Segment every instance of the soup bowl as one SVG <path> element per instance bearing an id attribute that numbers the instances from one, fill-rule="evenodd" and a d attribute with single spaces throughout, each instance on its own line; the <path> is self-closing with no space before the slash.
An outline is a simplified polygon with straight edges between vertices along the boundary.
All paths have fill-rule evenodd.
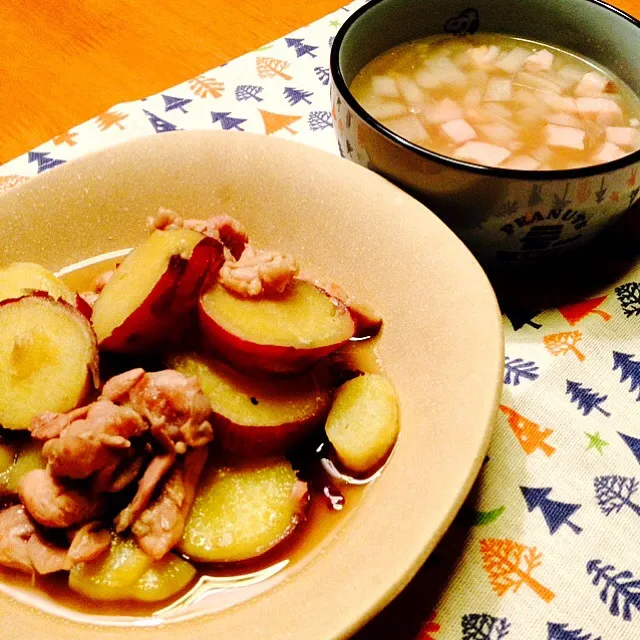
<path id="1" fill-rule="evenodd" d="M 559 47 L 592 60 L 609 69 L 640 95 L 640 22 L 625 13 L 598 0 L 515 0 L 506 6 L 494 0 L 477 0 L 472 7 L 449 0 L 430 0 L 427 8 L 422 0 L 373 0 L 352 14 L 336 35 L 331 54 L 331 92 L 335 129 L 342 155 L 387 177 L 433 210 L 467 245 L 483 263 L 495 265 L 527 264 L 542 257 L 549 258 L 586 242 L 625 212 L 640 195 L 640 150 L 613 161 L 577 169 L 530 171 L 481 166 L 436 153 L 406 140 L 373 118 L 356 100 L 349 87 L 358 72 L 375 57 L 397 45 L 426 36 L 452 34 L 461 37 L 479 32 L 502 33 Z"/>

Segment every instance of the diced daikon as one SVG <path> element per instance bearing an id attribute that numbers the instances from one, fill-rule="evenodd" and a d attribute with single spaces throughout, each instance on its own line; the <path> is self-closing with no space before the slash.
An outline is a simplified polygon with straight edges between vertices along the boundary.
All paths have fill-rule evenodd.
<path id="1" fill-rule="evenodd" d="M 610 142 L 605 142 L 596 154 L 593 155 L 592 160 L 598 163 L 610 162 L 625 155 L 625 152 L 615 144 Z"/>
<path id="2" fill-rule="evenodd" d="M 469 50 L 469 62 L 475 66 L 484 67 L 490 66 L 498 57 L 500 53 L 500 48 L 495 45 L 486 46 L 485 44 L 481 46 L 475 47 Z"/>
<path id="3" fill-rule="evenodd" d="M 600 73 L 595 71 L 591 71 L 584 74 L 574 90 L 575 96 L 586 97 L 597 97 L 602 96 L 608 83 L 608 79 Z"/>
<path id="4" fill-rule="evenodd" d="M 520 87 L 516 87 L 513 92 L 512 98 L 517 104 L 525 106 L 530 106 L 540 104 L 540 99 L 538 91 L 534 91 Z"/>
<path id="5" fill-rule="evenodd" d="M 397 86 L 402 97 L 407 103 L 421 103 L 424 98 L 423 92 L 415 81 L 405 77 L 397 79 Z"/>
<path id="6" fill-rule="evenodd" d="M 547 143 L 553 147 L 560 147 L 572 149 L 583 150 L 584 146 L 585 131 L 576 127 L 572 127 L 550 124 L 546 125 Z"/>
<path id="7" fill-rule="evenodd" d="M 550 70 L 554 59 L 554 54 L 544 48 L 527 57 L 525 64 L 526 71 L 535 72 Z"/>
<path id="8" fill-rule="evenodd" d="M 533 127 L 542 121 L 545 120 L 550 110 L 545 105 L 540 103 L 541 104 L 533 105 L 517 111 L 515 114 L 516 119 L 521 123 L 529 128 Z"/>
<path id="9" fill-rule="evenodd" d="M 470 124 L 463 119 L 455 119 L 457 120 L 452 120 L 441 125 L 441 128 L 444 133 L 455 142 L 460 143 L 476 138 L 476 132 Z"/>
<path id="10" fill-rule="evenodd" d="M 547 122 L 551 124 L 581 128 L 582 128 L 582 121 L 574 115 L 567 113 L 552 113 L 547 116 Z"/>
<path id="11" fill-rule="evenodd" d="M 459 158 L 472 161 L 489 166 L 496 166 L 508 158 L 512 154 L 509 150 L 503 147 L 479 141 L 469 141 L 457 149 L 453 154 Z"/>
<path id="12" fill-rule="evenodd" d="M 629 125 L 635 127 L 639 126 L 640 124 L 640 119 L 636 118 L 630 118 L 629 121 Z"/>
<path id="13" fill-rule="evenodd" d="M 516 155 L 508 159 L 502 163 L 502 167 L 522 170 L 536 170 L 542 164 L 538 160 L 528 155 Z"/>
<path id="14" fill-rule="evenodd" d="M 500 59 L 496 62 L 495 66 L 500 69 L 508 73 L 512 74 L 520 70 L 524 66 L 525 62 L 530 55 L 530 51 L 516 46 Z"/>
<path id="15" fill-rule="evenodd" d="M 569 89 L 578 83 L 582 78 L 584 74 L 584 71 L 578 67 L 571 64 L 567 64 L 560 68 L 557 73 L 557 77 L 564 89 Z"/>
<path id="16" fill-rule="evenodd" d="M 569 113 L 576 113 L 578 109 L 574 98 L 566 96 L 561 96 L 555 93 L 549 92 L 540 92 L 539 95 L 540 99 L 552 109 L 555 111 Z"/>
<path id="17" fill-rule="evenodd" d="M 514 84 L 518 84 L 525 87 L 538 90 L 549 91 L 560 94 L 562 91 L 562 87 L 548 78 L 528 72 L 524 70 L 517 73 L 515 79 Z"/>
<path id="18" fill-rule="evenodd" d="M 620 107 L 615 100 L 609 98 L 595 97 L 581 97 L 576 99 L 576 103 L 578 112 L 586 116 L 595 116 L 600 124 L 612 124 L 622 117 L 622 112 Z"/>
<path id="19" fill-rule="evenodd" d="M 389 76 L 374 76 L 371 81 L 371 85 L 373 93 L 380 97 L 395 98 L 401 96 L 397 85 L 395 79 Z"/>
<path id="20" fill-rule="evenodd" d="M 404 117 L 387 120 L 383 124 L 399 135 L 413 142 L 419 143 L 427 141 L 429 136 L 425 128 L 416 115 L 409 115 Z"/>
<path id="21" fill-rule="evenodd" d="M 488 124 L 478 125 L 478 129 L 484 137 L 489 139 L 490 142 L 509 147 L 509 143 L 513 142 L 517 136 L 517 132 L 512 128 L 505 124 L 501 123 L 492 123 Z"/>
<path id="22" fill-rule="evenodd" d="M 548 163 L 551 159 L 553 155 L 553 151 L 549 147 L 543 146 L 544 147 L 539 147 L 530 152 L 531 157 L 532 156 L 541 163 Z"/>
<path id="23" fill-rule="evenodd" d="M 489 80 L 484 95 L 484 100 L 494 102 L 510 100 L 512 95 L 512 85 L 511 80 L 507 79 L 494 77 Z"/>
<path id="24" fill-rule="evenodd" d="M 640 144 L 640 132 L 638 129 L 631 127 L 621 127 L 609 126 L 605 129 L 607 141 L 608 141 L 617 145 L 627 147 L 635 147 Z"/>
<path id="25" fill-rule="evenodd" d="M 433 124 L 440 124 L 448 121 L 457 119 L 462 117 L 463 114 L 462 109 L 458 103 L 449 98 L 445 98 L 429 106 L 424 108 L 422 114 L 425 120 Z"/>
<path id="26" fill-rule="evenodd" d="M 380 102 L 370 103 L 363 105 L 368 112 L 376 119 L 386 119 L 400 116 L 408 113 L 407 106 L 399 102 L 391 101 L 384 102 Z"/>
<path id="27" fill-rule="evenodd" d="M 497 102 L 486 102 L 483 106 L 486 111 L 496 118 L 511 119 L 511 112 L 509 108 L 502 104 Z"/>
<path id="28" fill-rule="evenodd" d="M 464 107 L 477 107 L 481 103 L 482 97 L 482 90 L 478 87 L 473 87 L 467 91 L 465 95 L 462 100 Z"/>

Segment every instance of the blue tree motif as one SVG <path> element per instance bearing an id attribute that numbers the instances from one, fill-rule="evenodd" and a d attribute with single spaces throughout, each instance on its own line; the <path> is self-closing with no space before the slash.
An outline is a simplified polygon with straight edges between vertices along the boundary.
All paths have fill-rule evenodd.
<path id="1" fill-rule="evenodd" d="M 311 131 L 317 131 L 326 129 L 333 126 L 331 115 L 330 111 L 311 111 L 308 117 L 308 121 L 309 127 Z"/>
<path id="2" fill-rule="evenodd" d="M 165 113 L 175 109 L 178 109 L 184 113 L 188 113 L 185 107 L 193 100 L 186 98 L 180 98 L 162 94 L 163 99 L 165 104 Z"/>
<path id="3" fill-rule="evenodd" d="M 613 512 L 618 513 L 625 505 L 640 516 L 640 506 L 631 501 L 631 497 L 637 492 L 639 483 L 635 478 L 615 475 L 607 475 L 594 478 L 594 486 L 596 499 L 602 512 L 608 516 Z"/>
<path id="4" fill-rule="evenodd" d="M 313 95 L 313 92 L 292 88 L 294 87 L 286 87 L 284 90 L 284 96 L 291 106 L 295 106 L 297 104 L 301 101 L 311 105 L 311 101 L 306 99 Z"/>
<path id="5" fill-rule="evenodd" d="M 616 617 L 620 615 L 620 606 L 622 603 L 622 618 L 626 621 L 632 621 L 632 607 L 640 612 L 640 580 L 636 579 L 631 571 L 626 570 L 613 574 L 616 570 L 614 566 L 609 564 L 603 566 L 601 559 L 592 559 L 586 565 L 587 573 L 594 576 L 592 582 L 596 586 L 603 582 L 603 587 L 600 593 L 600 600 L 606 604 L 610 597 L 609 612 Z"/>
<path id="6" fill-rule="evenodd" d="M 632 393 L 639 389 L 636 401 L 640 401 L 640 361 L 635 361 L 631 359 L 636 356 L 632 354 L 626 354 L 615 351 L 613 353 L 613 358 L 614 362 L 613 371 L 620 369 L 621 373 L 621 383 L 629 379 L 630 381 L 630 387 L 629 391 Z"/>
<path id="7" fill-rule="evenodd" d="M 143 110 L 153 127 L 156 133 L 162 133 L 171 131 L 180 130 L 180 128 L 173 124 L 167 121 L 160 118 L 156 115 L 146 110 Z"/>
<path id="8" fill-rule="evenodd" d="M 608 398 L 608 395 L 600 396 L 597 392 L 593 392 L 591 388 L 583 387 L 581 383 L 567 380 L 566 390 L 566 394 L 571 394 L 571 403 L 578 402 L 578 410 L 582 411 L 585 417 L 594 409 L 595 409 L 607 417 L 610 417 L 611 414 L 599 406 Z"/>
<path id="9" fill-rule="evenodd" d="M 605 179 L 606 178 L 602 177 L 599 190 L 594 193 L 597 204 L 601 204 L 604 200 L 609 189 L 605 187 Z"/>
<path id="10" fill-rule="evenodd" d="M 628 447 L 636 458 L 640 464 L 640 439 L 618 432 L 618 434 L 623 440 Z"/>
<path id="11" fill-rule="evenodd" d="M 335 37 L 336 36 L 331 36 L 328 41 L 328 46 L 331 47 L 334 41 Z"/>
<path id="12" fill-rule="evenodd" d="M 568 630 L 568 624 L 563 624 L 548 622 L 547 625 L 548 636 L 547 640 L 601 640 L 601 637 L 593 638 L 590 633 L 583 634 L 582 629 L 572 630 Z"/>
<path id="13" fill-rule="evenodd" d="M 507 636 L 511 625 L 506 618 L 498 618 L 485 613 L 478 614 L 467 614 L 463 615 L 461 620 L 462 632 L 462 640 L 501 640 Z"/>
<path id="14" fill-rule="evenodd" d="M 258 102 L 264 101 L 262 100 L 264 99 L 258 96 L 263 90 L 263 86 L 253 85 L 240 85 L 236 87 L 235 94 L 237 101 L 246 101 L 252 99 Z"/>
<path id="15" fill-rule="evenodd" d="M 324 67 L 319 66 L 314 68 L 314 71 L 318 79 L 323 85 L 328 86 L 330 79 L 330 73 L 329 69 Z"/>
<path id="16" fill-rule="evenodd" d="M 553 208 L 562 210 L 566 208 L 571 203 L 571 199 L 568 198 L 569 184 L 568 181 L 565 185 L 564 193 L 562 195 L 555 193 L 553 196 Z"/>
<path id="17" fill-rule="evenodd" d="M 284 38 L 288 48 L 294 47 L 296 54 L 298 58 L 303 56 L 307 54 L 314 58 L 318 57 L 312 52 L 319 47 L 304 44 L 304 39 L 298 38 Z"/>
<path id="18" fill-rule="evenodd" d="M 245 131 L 239 125 L 246 121 L 246 119 L 237 118 L 231 117 L 230 112 L 211 112 L 212 120 L 214 124 L 219 122 L 223 130 L 232 130 Z"/>
<path id="19" fill-rule="evenodd" d="M 28 152 L 28 163 L 37 162 L 38 167 L 36 172 L 41 173 L 54 167 L 62 164 L 66 161 L 47 157 L 51 152 Z"/>
<path id="20" fill-rule="evenodd" d="M 537 507 L 541 510 L 547 525 L 552 535 L 557 532 L 560 527 L 565 523 L 574 533 L 580 534 L 583 529 L 568 520 L 577 510 L 581 508 L 580 504 L 565 503 L 549 499 L 548 496 L 552 491 L 552 487 L 542 488 L 530 488 L 521 486 L 520 488 L 526 502 L 528 511 L 533 512 Z"/>
<path id="21" fill-rule="evenodd" d="M 519 386 L 521 378 L 522 378 L 534 381 L 539 377 L 539 373 L 537 373 L 539 368 L 533 361 L 525 361 L 521 358 L 510 358 L 506 355 L 505 360 L 505 368 L 504 383 Z"/>

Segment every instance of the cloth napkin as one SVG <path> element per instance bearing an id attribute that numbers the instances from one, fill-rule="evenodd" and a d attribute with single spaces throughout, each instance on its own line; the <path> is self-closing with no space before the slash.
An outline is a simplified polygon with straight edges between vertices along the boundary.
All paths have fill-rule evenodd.
<path id="1" fill-rule="evenodd" d="M 570 304 L 552 309 L 513 307 L 504 318 L 506 345 L 504 389 L 487 458 L 472 494 L 441 544 L 406 590 L 356 636 L 361 640 L 377 638 L 440 640 L 633 640 L 640 638 L 640 450 L 640 263 L 611 285 Z M 341 23 L 364 2 L 359 0 L 318 21 L 231 62 L 141 101 L 120 104 L 0 167 L 0 192 L 83 154 L 138 136 L 182 129 L 208 129 L 246 131 L 281 136 L 338 153 L 330 114 L 328 57 L 331 43 Z"/>

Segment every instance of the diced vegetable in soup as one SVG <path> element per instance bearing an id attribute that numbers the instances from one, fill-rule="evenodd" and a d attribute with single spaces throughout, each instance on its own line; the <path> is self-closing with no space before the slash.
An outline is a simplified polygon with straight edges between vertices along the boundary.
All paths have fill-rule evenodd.
<path id="1" fill-rule="evenodd" d="M 434 36 L 401 45 L 381 54 L 362 69 L 350 87 L 355 97 L 371 115 L 397 134 L 432 151 L 476 164 L 523 170 L 559 170 L 609 162 L 640 149 L 640 98 L 619 78 L 591 61 L 552 46 L 499 34 L 480 34 L 466 37 Z"/>

